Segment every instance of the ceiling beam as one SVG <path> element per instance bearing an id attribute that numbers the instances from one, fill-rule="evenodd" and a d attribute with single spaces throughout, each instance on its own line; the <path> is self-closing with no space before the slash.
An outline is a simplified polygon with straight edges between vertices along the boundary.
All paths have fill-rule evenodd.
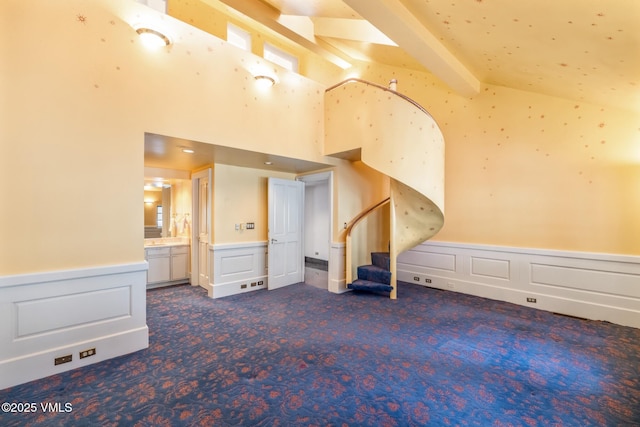
<path id="1" fill-rule="evenodd" d="M 223 3 L 248 17 L 272 30 L 299 45 L 317 54 L 332 63 L 344 69 L 349 68 L 351 65 L 345 55 L 340 55 L 337 50 L 331 51 L 293 30 L 283 23 L 288 21 L 280 19 L 281 15 L 278 10 L 260 1 L 252 0 L 219 0 Z"/>
<path id="2" fill-rule="evenodd" d="M 400 0 L 342 0 L 349 6 L 386 35 L 437 77 L 444 82 L 456 92 L 464 96 L 474 96 L 480 91 L 480 81 L 447 49 L 437 39 L 404 5 Z"/>
<path id="3" fill-rule="evenodd" d="M 314 25 L 314 31 L 316 36 L 326 37 L 373 43 L 392 46 L 397 46 L 394 42 L 369 22 L 363 19 L 326 18 L 320 17 L 321 18 L 313 17 L 312 21 Z"/>

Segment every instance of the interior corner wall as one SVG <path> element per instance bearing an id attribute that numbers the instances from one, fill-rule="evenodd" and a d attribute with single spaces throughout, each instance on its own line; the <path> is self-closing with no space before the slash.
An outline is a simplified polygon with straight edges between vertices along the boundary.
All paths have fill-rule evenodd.
<path id="1" fill-rule="evenodd" d="M 446 147 L 445 226 L 433 240 L 503 246 L 618 254 L 640 254 L 640 163 L 640 113 L 563 99 L 486 84 L 479 94 L 471 98 L 464 98 L 453 93 L 433 76 L 427 73 L 378 65 L 360 64 L 349 73 L 385 86 L 391 77 L 398 79 L 398 91 L 414 99 L 430 112 L 443 131 Z"/>

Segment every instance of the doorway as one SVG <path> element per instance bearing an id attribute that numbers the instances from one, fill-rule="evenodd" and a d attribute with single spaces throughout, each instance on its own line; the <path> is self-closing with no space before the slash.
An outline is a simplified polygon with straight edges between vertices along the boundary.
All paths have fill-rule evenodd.
<path id="1" fill-rule="evenodd" d="M 304 181 L 268 177 L 268 184 L 268 270 L 268 289 L 272 290 L 304 281 L 303 260 L 303 227 Z"/>
<path id="2" fill-rule="evenodd" d="M 212 189 L 212 173 L 210 168 L 192 174 L 192 201 L 193 205 L 192 209 L 193 215 L 192 227 L 191 264 L 191 284 L 195 286 L 200 286 L 207 289 L 209 296 L 212 296 L 212 287 L 210 281 L 209 252 L 211 220 Z"/>
<path id="3" fill-rule="evenodd" d="M 329 171 L 300 176 L 296 179 L 305 182 L 304 201 L 304 257 L 305 261 L 304 268 L 304 279 L 305 283 L 328 291 L 329 277 L 328 272 L 332 232 L 333 190 L 333 172 Z"/>

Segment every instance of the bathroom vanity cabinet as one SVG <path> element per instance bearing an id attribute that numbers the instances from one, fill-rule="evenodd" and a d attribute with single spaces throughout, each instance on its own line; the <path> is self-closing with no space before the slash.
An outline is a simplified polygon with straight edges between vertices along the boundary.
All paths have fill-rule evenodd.
<path id="1" fill-rule="evenodd" d="M 145 247 L 145 257 L 149 266 L 147 273 L 147 288 L 159 287 L 189 282 L 189 245 L 163 245 L 161 246 Z"/>

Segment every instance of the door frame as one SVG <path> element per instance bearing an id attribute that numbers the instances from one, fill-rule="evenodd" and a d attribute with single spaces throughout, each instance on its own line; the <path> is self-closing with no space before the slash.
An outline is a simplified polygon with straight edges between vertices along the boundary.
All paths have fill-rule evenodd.
<path id="1" fill-rule="evenodd" d="M 305 182 L 295 179 L 287 179 L 272 177 L 268 177 L 267 214 L 267 226 L 268 230 L 267 237 L 267 289 L 272 290 L 287 286 L 304 281 L 304 210 Z M 296 264 L 297 263 L 299 279 L 294 282 L 284 284 L 280 284 L 274 288 L 273 279 L 274 264 L 273 257 L 274 236 L 278 237 L 275 230 L 272 229 L 273 224 L 275 204 L 275 200 L 274 195 L 275 185 L 287 185 L 289 189 L 292 183 L 296 190 L 296 199 L 298 216 L 297 220 L 298 226 L 296 243 L 298 247 Z M 288 279 L 290 275 L 287 274 L 286 261 L 283 278 Z M 285 231 L 285 246 L 289 243 L 289 235 Z"/>
<path id="2" fill-rule="evenodd" d="M 328 187 L 328 205 L 329 235 L 327 236 L 329 248 L 328 249 L 328 270 L 331 272 L 332 261 L 337 261 L 332 259 L 332 250 L 334 218 L 334 209 L 333 211 L 334 203 L 334 174 L 332 169 L 327 171 L 313 172 L 306 174 L 299 175 L 295 178 L 306 183 L 326 182 Z M 331 274 L 328 274 L 328 290 L 329 288 L 329 284 L 332 279 Z M 306 237 L 306 229 L 303 229 L 303 237 Z M 306 205 L 307 198 L 305 194 L 304 202 Z M 305 184 L 305 193 L 307 192 L 307 187 Z M 304 248 L 303 250 L 303 258 L 304 256 Z"/>
<path id="3" fill-rule="evenodd" d="M 212 202 L 213 194 L 212 169 L 208 168 L 192 173 L 191 177 L 192 183 L 192 218 L 191 229 L 192 233 L 191 238 L 191 286 L 199 286 L 199 275 L 200 271 L 199 258 L 199 240 L 200 230 L 199 193 L 200 179 L 207 178 L 209 183 L 208 190 L 207 215 L 209 219 L 208 227 L 209 245 L 211 244 L 212 216 Z M 209 269 L 210 263 L 209 251 L 207 251 L 207 264 L 204 268 Z M 211 277 L 211 271 L 209 271 L 207 276 Z M 207 289 L 210 293 L 212 289 Z"/>

